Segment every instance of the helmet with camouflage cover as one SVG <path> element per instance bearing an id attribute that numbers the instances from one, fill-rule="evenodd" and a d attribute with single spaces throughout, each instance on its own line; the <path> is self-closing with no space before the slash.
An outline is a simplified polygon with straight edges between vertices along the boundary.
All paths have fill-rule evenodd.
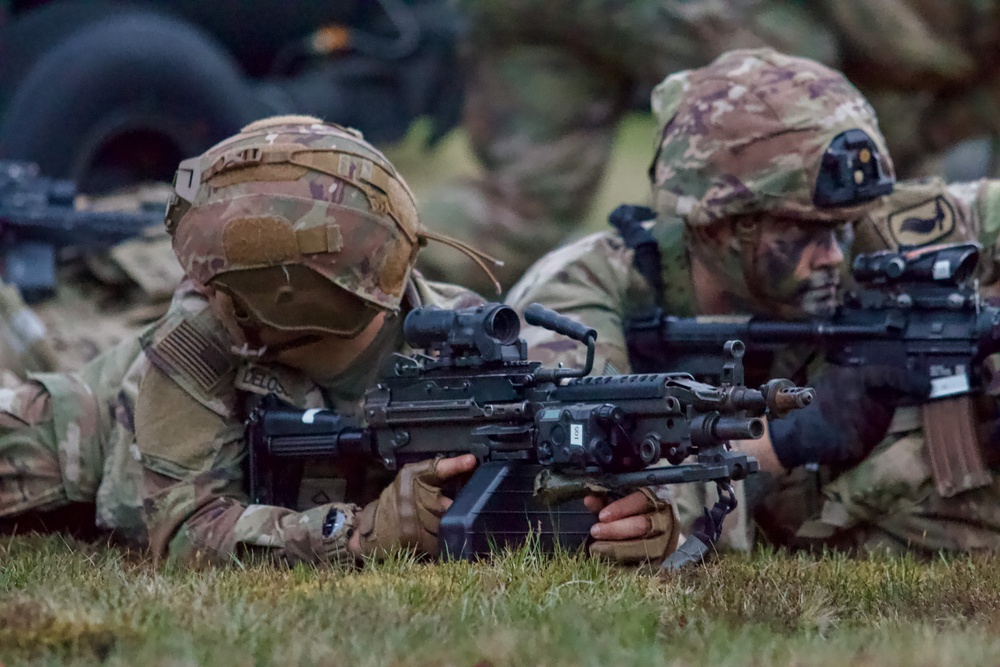
<path id="1" fill-rule="evenodd" d="M 652 230 L 665 253 L 664 268 L 677 262 L 676 249 L 666 242 L 678 222 L 685 224 L 688 258 L 697 258 L 719 282 L 734 304 L 749 305 L 754 312 L 793 318 L 819 314 L 835 306 L 835 289 L 844 268 L 830 242 L 846 251 L 853 223 L 875 208 L 894 186 L 893 168 L 874 113 L 864 97 L 841 74 L 811 60 L 787 56 L 770 49 L 728 51 L 706 67 L 670 75 L 653 91 L 652 106 L 661 127 L 656 157 L 650 169 L 653 200 L 660 223 Z M 809 267 L 775 245 L 773 229 L 764 241 L 767 223 L 796 225 L 795 239 L 816 239 L 800 248 L 823 248 L 819 255 L 810 250 Z M 727 234 L 716 234 L 719 221 L 729 225 Z"/>
<path id="2" fill-rule="evenodd" d="M 706 225 L 718 220 L 754 213 L 768 213 L 807 221 L 834 222 L 859 219 L 876 205 L 878 198 L 891 192 L 895 175 L 873 110 L 859 91 L 838 72 L 807 59 L 788 56 L 767 48 L 726 52 L 707 67 L 672 74 L 654 89 L 651 102 L 660 130 L 658 151 L 650 171 L 655 205 L 660 216 L 679 217 L 692 226 Z"/>
<path id="3" fill-rule="evenodd" d="M 200 286 L 209 286 L 229 294 L 248 324 L 265 324 L 282 330 L 322 332 L 351 336 L 365 327 L 381 311 L 397 311 L 422 238 L 413 195 L 392 164 L 357 132 L 310 117 L 288 116 L 259 120 L 200 155 L 181 163 L 175 179 L 175 194 L 167 210 L 166 222 L 173 239 L 173 248 L 188 277 Z"/>

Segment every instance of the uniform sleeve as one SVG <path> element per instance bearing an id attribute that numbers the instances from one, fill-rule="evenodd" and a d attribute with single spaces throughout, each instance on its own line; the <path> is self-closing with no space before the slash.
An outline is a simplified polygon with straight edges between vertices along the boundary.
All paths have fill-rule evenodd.
<path id="1" fill-rule="evenodd" d="M 598 331 L 594 374 L 614 374 L 631 372 L 623 328 L 623 319 L 627 314 L 650 308 L 653 302 L 651 291 L 640 274 L 632 266 L 632 252 L 612 233 L 599 233 L 552 252 L 540 259 L 511 290 L 507 302 L 521 313 L 533 301 Z M 547 365 L 583 366 L 586 356 L 586 347 L 561 335 L 536 327 L 526 327 L 522 334 L 528 344 L 530 357 Z"/>
<path id="2" fill-rule="evenodd" d="M 964 193 L 974 192 L 974 197 L 967 197 L 967 202 L 973 207 L 973 228 L 970 240 L 977 240 L 982 247 L 979 265 L 977 271 L 988 296 L 996 297 L 1000 292 L 1000 252 L 1000 180 L 992 179 L 983 179 L 973 184 L 949 184 L 949 191 L 954 197 L 959 197 Z"/>
<path id="3" fill-rule="evenodd" d="M 141 381 L 135 415 L 136 439 L 143 467 L 143 513 L 151 548 L 157 558 L 190 565 L 203 562 L 225 562 L 259 554 L 284 562 L 353 563 L 354 559 L 346 547 L 354 528 L 357 508 L 352 505 L 326 504 L 301 513 L 279 507 L 248 504 L 242 471 L 246 454 L 242 423 L 221 416 L 204 407 L 161 371 L 152 366 Z M 338 511 L 331 535 L 323 536 L 323 526 L 332 509 Z"/>

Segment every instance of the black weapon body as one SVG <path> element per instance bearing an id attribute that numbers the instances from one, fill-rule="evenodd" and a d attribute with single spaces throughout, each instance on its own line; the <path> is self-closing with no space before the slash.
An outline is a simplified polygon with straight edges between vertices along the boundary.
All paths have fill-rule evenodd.
<path id="1" fill-rule="evenodd" d="M 778 415 L 811 402 L 812 392 L 777 379 L 756 390 L 737 384 L 711 386 L 679 373 L 590 377 L 595 332 L 534 305 L 525 314 L 527 321 L 556 330 L 587 344 L 591 356 L 586 369 L 545 368 L 527 360 L 525 342 L 519 339 L 519 318 L 509 307 L 491 303 L 477 308 L 455 311 L 426 308 L 410 312 L 403 327 L 409 343 L 434 355 L 397 356 L 394 370 L 365 395 L 363 427 L 329 411 L 304 411 L 265 405 L 253 412 L 247 424 L 251 448 L 251 492 L 254 502 L 293 505 L 296 493 L 288 464 L 333 457 L 360 456 L 375 459 L 391 470 L 412 461 L 472 452 L 481 464 L 457 495 L 439 530 L 443 549 L 457 557 L 474 557 L 488 552 L 491 547 L 520 543 L 533 531 L 546 549 L 558 544 L 573 550 L 586 541 L 595 518 L 579 500 L 588 492 L 622 493 L 641 486 L 715 480 L 725 493 L 731 481 L 757 470 L 757 460 L 728 448 L 729 439 L 754 439 L 764 434 L 763 415 Z M 742 348 L 738 342 L 726 346 L 737 376 Z"/>
<path id="2" fill-rule="evenodd" d="M 683 369 L 706 382 L 719 377 L 722 369 L 712 353 L 722 342 L 737 338 L 745 344 L 750 362 L 761 353 L 774 353 L 792 344 L 816 345 L 833 364 L 861 366 L 870 364 L 889 365 L 926 372 L 932 380 L 931 399 L 970 393 L 980 386 L 979 361 L 1000 349 L 1000 309 L 984 304 L 970 279 L 979 257 L 976 244 L 954 244 L 897 253 L 886 251 L 857 256 L 853 269 L 854 279 L 865 286 L 846 295 L 844 303 L 830 318 L 807 321 L 778 321 L 752 317 L 715 317 L 677 318 L 658 313 L 625 324 L 630 356 L 636 371 Z"/>
<path id="3" fill-rule="evenodd" d="M 69 247 L 88 249 L 106 248 L 143 234 L 148 230 L 163 224 L 163 211 L 142 209 L 135 211 L 90 211 L 75 209 L 76 187 L 72 181 L 48 178 L 40 174 L 35 164 L 0 159 L 0 248 L 2 252 L 2 276 L 5 281 L 18 287 L 27 301 L 36 301 L 50 294 L 56 287 L 55 265 L 59 249 Z"/>

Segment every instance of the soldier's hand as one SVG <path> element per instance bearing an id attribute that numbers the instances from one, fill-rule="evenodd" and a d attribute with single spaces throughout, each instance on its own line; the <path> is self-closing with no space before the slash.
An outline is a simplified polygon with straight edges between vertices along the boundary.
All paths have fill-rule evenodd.
<path id="1" fill-rule="evenodd" d="M 589 548 L 590 552 L 623 564 L 634 564 L 646 562 L 657 564 L 676 549 L 679 536 L 679 526 L 672 507 L 668 502 L 656 496 L 651 488 L 643 488 L 606 505 L 604 499 L 597 496 L 587 496 L 583 501 L 590 511 L 598 512 L 598 522 L 591 527 L 591 535 L 594 539 Z"/>
<path id="2" fill-rule="evenodd" d="M 379 498 L 366 506 L 359 515 L 358 530 L 348 546 L 358 555 L 383 555 L 397 548 L 414 548 L 418 553 L 435 556 L 439 554 L 438 529 L 441 518 L 453 502 L 442 494 L 441 487 L 447 480 L 471 472 L 478 464 L 474 455 L 468 455 L 424 461 L 403 466 L 392 483 L 381 493 Z"/>
<path id="3" fill-rule="evenodd" d="M 925 400 L 930 392 L 930 379 L 926 374 L 890 366 L 853 367 L 829 365 L 813 385 L 818 399 L 805 409 L 794 411 L 786 417 L 769 422 L 770 437 L 776 457 L 787 470 L 808 463 L 819 463 L 842 470 L 861 462 L 885 436 L 897 407 L 904 402 Z"/>

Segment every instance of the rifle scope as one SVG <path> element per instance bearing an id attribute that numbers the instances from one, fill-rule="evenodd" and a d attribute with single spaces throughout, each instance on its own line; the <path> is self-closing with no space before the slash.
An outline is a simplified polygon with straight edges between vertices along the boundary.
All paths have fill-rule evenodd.
<path id="1" fill-rule="evenodd" d="M 520 321 L 516 312 L 510 307 L 495 302 L 475 307 L 456 310 L 446 310 L 431 306 L 412 310 L 404 320 L 404 336 L 411 347 L 427 349 L 445 343 L 457 348 L 476 349 L 481 347 L 481 342 L 503 345 L 511 345 L 517 342 L 520 331 Z"/>
<path id="2" fill-rule="evenodd" d="M 979 255 L 979 246 L 974 243 L 942 245 L 896 252 L 886 250 L 858 255 L 852 267 L 852 273 L 857 282 L 886 284 L 899 283 L 926 283 L 958 286 L 966 282 L 973 274 L 977 266 Z"/>

